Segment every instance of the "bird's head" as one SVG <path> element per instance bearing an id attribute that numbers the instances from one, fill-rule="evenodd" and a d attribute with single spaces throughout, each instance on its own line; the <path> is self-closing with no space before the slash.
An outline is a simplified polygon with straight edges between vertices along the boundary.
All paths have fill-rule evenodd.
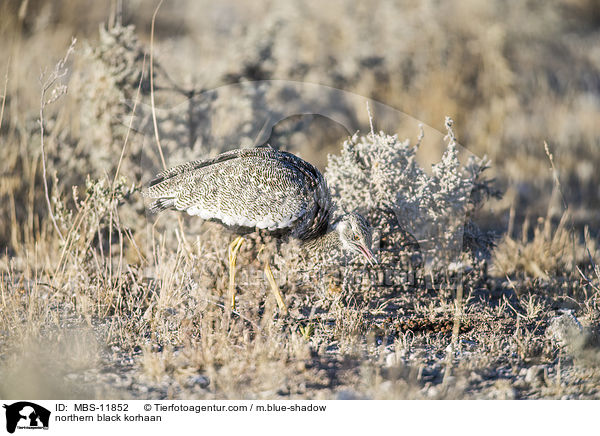
<path id="1" fill-rule="evenodd" d="M 340 218 L 335 228 L 338 233 L 343 249 L 352 253 L 363 255 L 371 265 L 378 263 L 371 250 L 372 238 L 372 233 L 371 228 L 365 218 L 357 213 L 347 213 Z"/>

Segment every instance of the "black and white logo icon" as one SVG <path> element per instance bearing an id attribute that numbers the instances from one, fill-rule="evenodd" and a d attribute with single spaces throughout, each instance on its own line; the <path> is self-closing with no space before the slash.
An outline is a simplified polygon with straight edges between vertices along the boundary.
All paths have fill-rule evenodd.
<path id="1" fill-rule="evenodd" d="M 48 429 L 50 416 L 51 412 L 43 407 L 31 402 L 22 401 L 7 405 L 2 405 L 6 410 L 6 430 L 10 433 L 14 433 L 16 429 Z"/>

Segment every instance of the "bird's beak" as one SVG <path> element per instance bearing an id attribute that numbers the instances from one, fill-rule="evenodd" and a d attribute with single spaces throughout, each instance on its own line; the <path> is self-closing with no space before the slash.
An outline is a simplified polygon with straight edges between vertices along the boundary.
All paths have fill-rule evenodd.
<path id="1" fill-rule="evenodd" d="M 360 244 L 358 247 L 360 251 L 365 257 L 371 266 L 378 264 L 377 260 L 370 249 L 364 245 Z"/>

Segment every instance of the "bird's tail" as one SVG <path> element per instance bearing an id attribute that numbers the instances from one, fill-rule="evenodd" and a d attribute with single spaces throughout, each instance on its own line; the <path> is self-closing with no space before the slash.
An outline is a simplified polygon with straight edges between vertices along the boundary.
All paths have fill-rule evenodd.
<path id="1" fill-rule="evenodd" d="M 151 203 L 149 207 L 149 211 L 152 213 L 158 213 L 165 210 L 172 208 L 175 206 L 175 199 L 173 198 L 159 198 Z"/>

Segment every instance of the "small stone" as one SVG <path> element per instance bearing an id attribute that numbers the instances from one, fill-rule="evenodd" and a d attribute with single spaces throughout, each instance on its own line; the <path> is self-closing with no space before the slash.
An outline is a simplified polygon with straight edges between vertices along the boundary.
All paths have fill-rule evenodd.
<path id="1" fill-rule="evenodd" d="M 479 373 L 473 372 L 471 373 L 470 374 L 468 380 L 473 383 L 478 383 L 482 381 L 483 380 L 482 376 Z"/>
<path id="2" fill-rule="evenodd" d="M 362 396 L 355 392 L 350 390 L 343 390 L 337 393 L 337 400 L 357 400 L 364 399 Z"/>
<path id="3" fill-rule="evenodd" d="M 501 400 L 513 400 L 517 398 L 518 393 L 510 381 L 506 380 L 498 380 L 494 383 L 492 391 L 489 393 L 490 399 Z"/>
<path id="4" fill-rule="evenodd" d="M 517 389 L 524 390 L 529 388 L 530 387 L 530 383 L 523 379 L 518 379 L 513 383 L 513 387 Z"/>
<path id="5" fill-rule="evenodd" d="M 202 388 L 207 388 L 210 384 L 210 379 L 207 377 L 203 375 L 196 375 L 189 377 L 186 381 L 186 387 L 191 387 L 198 386 Z"/>
<path id="6" fill-rule="evenodd" d="M 455 386 L 457 382 L 457 378 L 455 376 L 449 375 L 445 377 L 444 376 L 443 383 L 446 386 Z"/>
<path id="7" fill-rule="evenodd" d="M 382 382 L 379 387 L 382 392 L 388 392 L 392 391 L 393 387 L 393 383 L 389 380 Z"/>
<path id="8" fill-rule="evenodd" d="M 525 381 L 533 385 L 539 385 L 545 382 L 546 375 L 545 377 L 546 369 L 543 365 L 536 365 L 529 368 L 526 373 L 525 377 Z"/>
<path id="9" fill-rule="evenodd" d="M 439 393 L 439 389 L 437 387 L 433 386 L 430 387 L 430 388 L 426 390 L 426 394 L 428 398 L 433 398 L 437 397 Z"/>
<path id="10" fill-rule="evenodd" d="M 392 367 L 397 366 L 399 362 L 399 360 L 398 356 L 394 353 L 391 353 L 387 355 L 385 359 L 385 366 L 389 368 Z"/>
<path id="11" fill-rule="evenodd" d="M 582 332 L 582 326 L 575 316 L 569 311 L 551 319 L 549 326 L 546 330 L 546 335 L 563 346 L 572 343 Z"/>

